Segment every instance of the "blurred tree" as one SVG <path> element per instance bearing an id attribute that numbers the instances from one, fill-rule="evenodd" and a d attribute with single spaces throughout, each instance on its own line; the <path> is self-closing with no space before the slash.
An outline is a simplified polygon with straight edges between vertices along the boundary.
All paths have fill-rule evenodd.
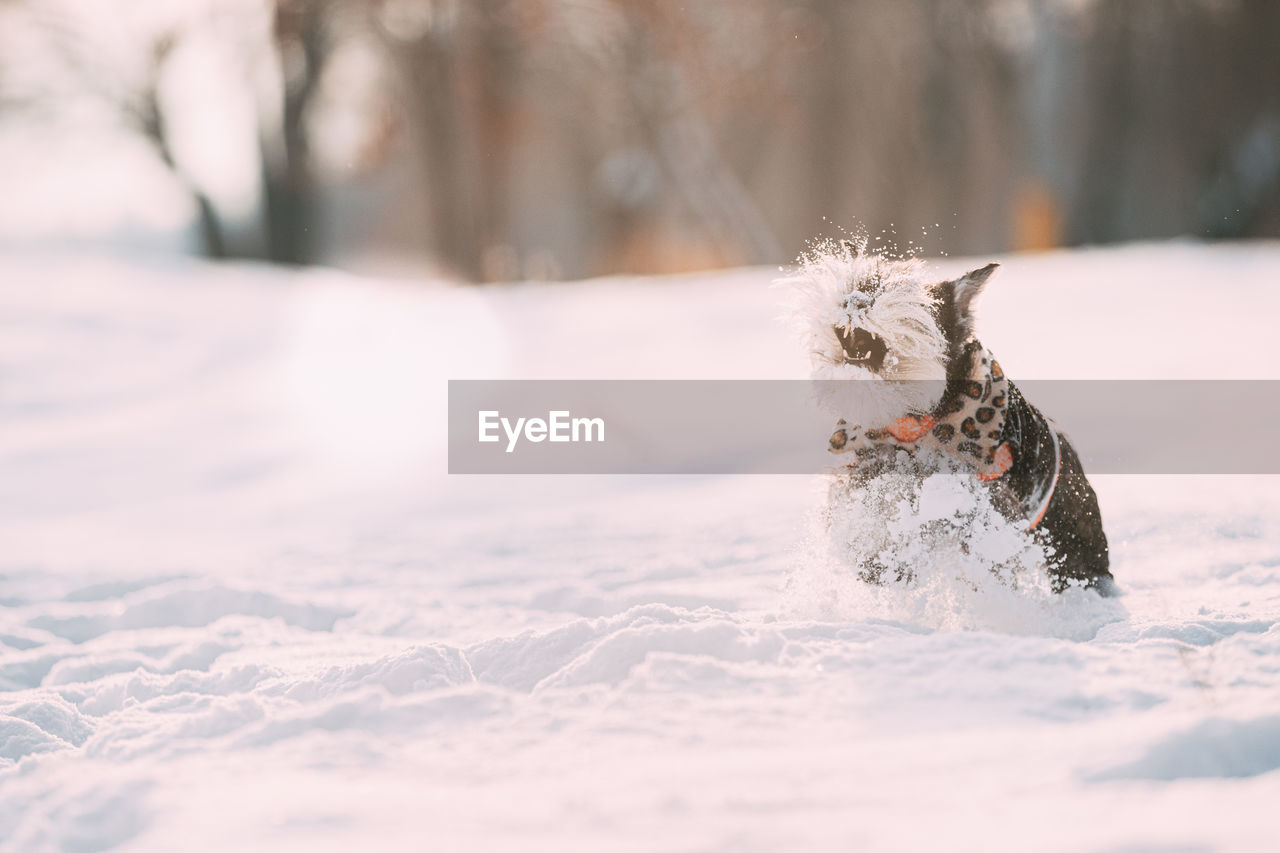
<path id="1" fill-rule="evenodd" d="M 207 254 L 263 256 L 285 263 L 332 262 L 379 254 L 430 258 L 437 271 L 476 281 L 785 262 L 823 231 L 860 228 L 904 251 L 984 252 L 1187 233 L 1230 237 L 1277 233 L 1280 215 L 1280 5 L 1270 0 L 1187 0 L 1088 2 L 1077 0 L 700 0 L 198 0 L 176 5 L 157 0 L 7 0 L 39 25 L 39 48 L 0 56 L 0 116 L 36 115 L 35 104 L 77 117 L 80 101 L 91 99 L 149 145 L 191 195 Z M 225 177 L 193 160 L 191 119 L 210 110 L 200 75 L 174 73 L 195 44 L 220 43 L 225 62 L 207 73 L 255 103 L 255 233 L 248 235 L 218 185 Z M 112 9 L 137 26 L 98 33 Z M 202 149 L 215 152 L 231 140 L 207 138 Z"/>
<path id="2" fill-rule="evenodd" d="M 591 207 L 583 230 L 611 247 L 607 256 L 637 258 L 631 247 L 639 240 L 661 255 L 652 228 L 666 216 L 689 219 L 717 262 L 763 262 L 777 257 L 777 246 L 757 206 L 719 152 L 705 113 L 706 99 L 726 101 L 753 84 L 726 70 L 710 33 L 734 20 L 726 4 L 704 3 L 696 14 L 673 2 L 638 3 L 627 0 L 475 0 L 471 3 L 387 1 L 374 8 L 406 87 L 405 106 L 426 166 L 427 197 L 436 249 L 447 264 L 470 278 L 485 278 L 504 271 L 485 259 L 510 257 L 509 246 L 523 242 L 513 231 L 526 221 L 511 175 L 522 148 L 553 144 L 578 154 L 563 159 L 560 181 L 586 187 L 603 185 L 606 195 L 567 193 Z M 676 203 L 637 217 L 637 183 L 657 180 Z M 554 265 L 581 275 L 590 246 L 547 247 L 561 257 Z M 618 192 L 630 197 L 619 208 L 607 195 Z M 740 9 L 737 18 L 753 18 L 749 9 Z M 727 42 L 722 48 L 734 52 L 740 46 Z"/>
<path id="3" fill-rule="evenodd" d="M 404 77 L 406 112 L 425 163 L 426 191 L 423 195 L 429 210 L 433 247 L 444 265 L 466 278 L 484 280 L 484 254 L 502 244 L 504 211 L 510 200 L 508 182 L 518 78 L 523 51 L 514 0 L 474 0 L 464 3 L 451 0 L 413 5 L 405 0 L 388 0 L 377 9 L 380 28 Z"/>
<path id="4" fill-rule="evenodd" d="M 1086 70 L 1086 135 L 1082 147 L 1084 181 L 1071 217 L 1069 238 L 1074 242 L 1098 242 L 1144 238 L 1181 232 L 1207 236 L 1239 236 L 1275 233 L 1280 189 L 1280 51 L 1280 5 L 1266 0 L 1170 0 L 1164 3 L 1102 3 L 1082 22 L 1087 26 L 1077 44 Z"/>
<path id="5" fill-rule="evenodd" d="M 113 111 L 122 122 L 152 145 L 158 157 L 190 194 L 197 208 L 199 234 L 206 255 L 222 259 L 228 252 L 217 210 L 205 190 L 188 174 L 175 156 L 165 112 L 161 104 L 161 82 L 168 63 L 182 36 L 177 27 L 163 25 L 143 32 L 132 48 L 132 61 L 123 64 L 100 44 L 99 35 L 73 14 L 75 7 L 28 5 L 32 23 L 48 51 L 47 60 L 53 67 L 48 75 L 50 89 L 29 93 L 34 101 L 55 112 L 63 100 L 86 96 Z"/>
<path id="6" fill-rule="evenodd" d="M 331 4 L 325 0 L 277 0 L 272 31 L 278 58 L 282 92 L 278 130 L 261 132 L 265 226 L 269 259 L 280 263 L 301 264 L 315 259 L 313 240 L 317 205 L 316 190 L 310 164 L 308 131 L 305 122 L 333 42 Z"/>

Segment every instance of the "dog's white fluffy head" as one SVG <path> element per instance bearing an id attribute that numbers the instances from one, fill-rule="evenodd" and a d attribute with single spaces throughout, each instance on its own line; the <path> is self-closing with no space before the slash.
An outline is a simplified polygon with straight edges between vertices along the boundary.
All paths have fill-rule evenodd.
<path id="1" fill-rule="evenodd" d="M 777 282 L 789 291 L 789 316 L 810 355 L 814 380 L 867 380 L 847 383 L 822 383 L 824 403 L 841 417 L 866 427 L 881 427 L 904 415 L 929 412 L 938 402 L 946 384 L 948 341 L 937 317 L 937 299 L 926 276 L 926 266 L 920 259 L 892 259 L 864 251 L 866 246 L 845 241 L 824 243 L 802 257 L 795 272 Z M 882 358 L 860 362 L 849 358 L 848 344 L 855 333 L 865 340 L 878 339 L 875 345 L 883 350 Z"/>

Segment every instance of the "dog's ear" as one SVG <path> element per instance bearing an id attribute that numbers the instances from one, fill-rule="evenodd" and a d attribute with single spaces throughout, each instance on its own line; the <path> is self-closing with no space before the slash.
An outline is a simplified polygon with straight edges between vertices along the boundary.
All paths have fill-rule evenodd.
<path id="1" fill-rule="evenodd" d="M 981 268 L 969 272 L 954 281 L 954 288 L 953 292 L 955 308 L 958 314 L 972 322 L 974 300 L 982 291 L 986 283 L 998 267 L 998 263 L 993 262 Z"/>
<path id="2" fill-rule="evenodd" d="M 981 268 L 971 271 L 956 279 L 943 282 L 936 286 L 935 292 L 941 304 L 943 326 L 949 339 L 955 344 L 963 343 L 974 333 L 974 322 L 973 311 L 976 298 L 982 291 L 986 283 L 1000 264 L 993 262 Z"/>

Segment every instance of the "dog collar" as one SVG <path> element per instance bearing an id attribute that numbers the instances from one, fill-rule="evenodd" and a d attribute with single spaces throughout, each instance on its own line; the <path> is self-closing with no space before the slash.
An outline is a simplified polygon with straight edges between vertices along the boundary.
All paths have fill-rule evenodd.
<path id="1" fill-rule="evenodd" d="M 1033 512 L 1028 514 L 1029 522 L 1027 531 L 1033 531 L 1042 521 L 1055 492 L 1061 469 L 1061 445 L 1056 431 L 1050 424 L 1050 435 L 1052 439 L 1054 455 L 1053 473 L 1051 478 L 1043 489 L 1043 495 L 1036 504 Z"/>

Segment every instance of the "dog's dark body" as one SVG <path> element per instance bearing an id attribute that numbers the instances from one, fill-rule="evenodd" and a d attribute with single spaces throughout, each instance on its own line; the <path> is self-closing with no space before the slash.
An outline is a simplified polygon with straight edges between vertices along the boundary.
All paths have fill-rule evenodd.
<path id="1" fill-rule="evenodd" d="M 1114 590 L 1114 580 L 1109 567 L 1109 551 L 1096 495 L 1087 478 L 1073 445 L 1039 410 L 1026 400 L 1010 380 L 1000 443 L 1009 445 L 1012 455 L 1012 466 L 992 482 L 993 487 L 1007 489 L 1017 500 L 1017 507 L 1035 507 L 1038 495 L 1049 494 L 1040 519 L 1029 519 L 1038 538 L 1045 544 L 1056 591 L 1061 591 L 1074 581 L 1108 594 Z M 983 349 L 974 336 L 973 301 L 998 266 L 990 264 L 963 277 L 937 285 L 937 316 L 948 343 L 947 387 L 939 408 L 952 396 L 962 393 L 961 383 L 973 370 L 972 362 Z"/>
<path id="2" fill-rule="evenodd" d="M 995 263 L 960 277 L 918 291 L 937 328 L 920 330 L 918 321 L 901 339 L 936 336 L 936 348 L 945 367 L 945 388 L 929 411 L 901 411 L 902 416 L 886 427 L 867 429 L 840 421 L 830 441 L 831 452 L 869 451 L 886 445 L 935 450 L 971 465 L 992 490 L 993 502 L 1007 517 L 1024 521 L 1044 547 L 1055 592 L 1077 584 L 1108 594 L 1114 590 L 1107 542 L 1096 497 L 1071 442 L 1037 409 L 1025 399 L 974 335 L 973 301 L 996 267 Z M 889 321 L 879 321 L 888 340 L 862 326 L 875 324 L 876 282 L 856 298 L 857 312 L 833 329 L 846 363 L 866 369 L 872 378 L 884 379 L 882 366 L 894 350 L 895 334 Z M 818 352 L 831 361 L 833 352 Z"/>
<path id="3" fill-rule="evenodd" d="M 1115 584 L 1109 568 L 1109 550 L 1095 493 L 1087 479 L 1077 454 L 1070 442 L 1036 409 L 1011 384 L 1011 393 L 1005 425 L 1005 439 L 1013 447 L 1013 465 L 1001 478 L 1023 507 L 1044 489 L 1044 481 L 1058 471 L 1043 516 L 1033 530 L 1045 546 L 1055 591 L 1061 591 L 1074 582 L 1097 589 L 1104 594 L 1112 593 Z"/>

